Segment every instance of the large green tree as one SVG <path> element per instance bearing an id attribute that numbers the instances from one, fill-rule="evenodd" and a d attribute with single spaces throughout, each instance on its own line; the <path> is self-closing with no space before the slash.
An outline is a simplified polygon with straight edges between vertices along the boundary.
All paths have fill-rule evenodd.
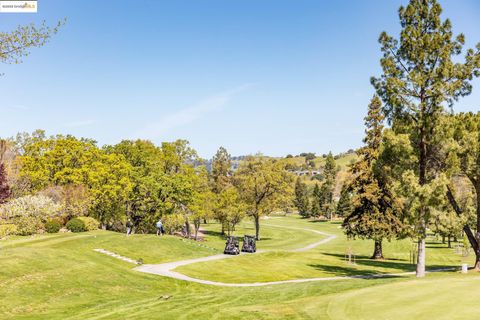
<path id="1" fill-rule="evenodd" d="M 440 18 L 442 10 L 436 0 L 411 0 L 408 5 L 399 9 L 399 16 L 402 29 L 398 40 L 383 32 L 379 39 L 383 56 L 380 61 L 383 73 L 379 78 L 372 78 L 372 83 L 385 104 L 384 111 L 394 128 L 408 133 L 418 158 L 416 172 L 419 185 L 423 186 L 431 182 L 436 175 L 431 164 L 435 158 L 435 150 L 430 144 L 440 116 L 446 105 L 452 105 L 458 98 L 469 94 L 472 89 L 470 81 L 472 77 L 479 75 L 480 61 L 480 44 L 473 50 L 467 50 L 464 61 L 460 62 L 459 56 L 462 52 L 464 41 L 464 35 L 453 36 L 451 22 Z M 427 212 L 429 208 L 420 204 L 418 211 L 420 225 L 417 229 L 418 248 L 417 277 L 423 277 L 425 273 L 425 240 L 428 221 Z"/>
<path id="2" fill-rule="evenodd" d="M 212 165 L 211 171 L 212 181 L 212 189 L 217 198 L 217 204 L 223 201 L 221 194 L 227 189 L 232 186 L 232 161 L 231 156 L 228 152 L 224 147 L 220 147 L 212 159 L 211 165 Z M 214 206 L 214 217 L 221 225 L 221 233 L 225 235 L 225 232 L 228 228 L 228 211 L 221 209 L 221 206 Z"/>
<path id="3" fill-rule="evenodd" d="M 235 175 L 235 184 L 239 190 L 240 196 L 246 207 L 247 214 L 252 217 L 255 223 L 256 235 L 256 239 L 260 240 L 260 218 L 273 212 L 279 207 L 279 203 L 285 195 L 293 192 L 292 188 L 293 178 L 291 174 L 285 170 L 285 165 L 279 161 L 260 156 L 249 156 L 242 162 Z"/>
<path id="4" fill-rule="evenodd" d="M 352 204 L 352 211 L 344 220 L 343 227 L 346 233 L 350 237 L 357 237 L 370 239 L 374 240 L 374 251 L 371 259 L 383 259 L 382 241 L 386 239 L 390 240 L 400 234 L 402 227 L 396 202 L 387 184 L 381 177 L 380 168 L 376 167 L 380 152 L 382 140 L 383 122 L 384 118 L 381 109 L 381 100 L 375 95 L 369 105 L 368 114 L 365 119 L 366 131 L 366 136 L 364 139 L 365 146 L 361 148 L 357 151 L 358 159 L 351 167 L 353 178 L 349 185 L 349 191 L 353 193 Z"/>
<path id="5" fill-rule="evenodd" d="M 151 142 L 147 140 L 139 140 L 133 141 L 129 140 L 125 140 L 113 146 L 108 146 L 104 149 L 109 153 L 122 154 L 132 167 L 131 179 L 132 181 L 132 191 L 126 203 L 128 213 L 133 222 L 135 231 L 145 232 L 152 229 L 159 213 L 157 209 L 160 206 L 156 191 L 161 187 L 158 179 L 154 178 L 160 172 L 160 154 L 161 150 Z"/>
<path id="6" fill-rule="evenodd" d="M 37 192 L 53 186 L 68 188 L 72 186 L 86 186 L 90 204 L 88 206 L 91 215 L 97 217 L 104 227 L 111 225 L 117 217 L 125 213 L 124 203 L 129 195 L 131 188 L 130 176 L 131 167 L 122 155 L 114 154 L 106 154 L 96 146 L 94 141 L 87 139 L 78 139 L 72 136 L 57 135 L 49 138 L 30 139 L 24 146 L 23 154 L 18 158 L 21 165 L 20 175 L 28 181 L 32 192 Z"/>

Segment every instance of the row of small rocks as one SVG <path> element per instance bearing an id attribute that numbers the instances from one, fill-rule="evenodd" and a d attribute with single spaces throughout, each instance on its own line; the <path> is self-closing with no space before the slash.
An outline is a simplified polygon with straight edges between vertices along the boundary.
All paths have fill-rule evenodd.
<path id="1" fill-rule="evenodd" d="M 138 261 L 136 261 L 130 258 L 122 256 L 118 254 L 102 249 L 94 249 L 94 251 L 105 254 L 114 258 L 130 263 L 137 265 L 138 264 L 142 264 Z"/>

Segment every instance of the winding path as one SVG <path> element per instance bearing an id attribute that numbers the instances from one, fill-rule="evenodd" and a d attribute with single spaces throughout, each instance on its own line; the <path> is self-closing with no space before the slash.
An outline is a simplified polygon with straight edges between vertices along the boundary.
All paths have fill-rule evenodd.
<path id="1" fill-rule="evenodd" d="M 351 276 L 344 276 L 296 279 L 277 281 L 249 283 L 228 283 L 199 279 L 188 276 L 173 270 L 178 267 L 200 262 L 205 262 L 233 258 L 238 256 L 231 255 L 219 254 L 200 258 L 172 262 L 159 264 L 147 264 L 139 266 L 133 269 L 137 271 L 186 281 L 209 285 L 228 287 L 255 287 L 293 283 L 301 283 L 319 281 L 332 281 L 350 279 L 368 279 L 393 277 L 412 275 L 416 272 L 410 272 L 387 274 L 374 274 Z M 317 230 L 268 224 L 268 226 L 273 227 L 292 229 L 307 231 L 326 236 L 326 238 L 298 249 L 290 250 L 287 252 L 304 252 L 331 241 L 338 236 L 325 233 Z M 95 251 L 107 254 L 115 258 L 115 254 L 110 254 L 102 249 L 96 249 Z M 429 272 L 451 271 L 453 268 L 433 270 Z M 274 250 L 264 250 L 262 251 L 257 251 L 257 254 L 266 252 Z"/>

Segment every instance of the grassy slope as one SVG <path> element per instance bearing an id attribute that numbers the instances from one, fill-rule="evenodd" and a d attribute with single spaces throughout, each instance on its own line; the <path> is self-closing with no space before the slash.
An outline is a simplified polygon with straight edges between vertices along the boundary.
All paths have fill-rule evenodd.
<path id="1" fill-rule="evenodd" d="M 126 239 L 123 235 L 108 232 L 98 231 L 93 233 L 41 236 L 4 241 L 0 241 L 0 319 L 105 319 L 120 318 L 143 319 L 155 318 L 176 319 L 187 318 L 242 319 L 313 318 L 371 318 L 371 309 L 378 313 L 379 318 L 387 318 L 391 315 L 405 314 L 405 318 L 413 314 L 403 311 L 405 305 L 401 299 L 415 299 L 418 295 L 429 299 L 429 303 L 418 307 L 418 318 L 425 316 L 432 307 L 437 308 L 434 314 L 440 317 L 447 315 L 442 310 L 462 303 L 462 308 L 455 309 L 462 318 L 475 313 L 476 300 L 464 296 L 471 293 L 475 296 L 476 290 L 470 292 L 477 280 L 449 274 L 431 275 L 425 280 L 391 279 L 361 280 L 281 285 L 257 288 L 224 288 L 199 285 L 131 271 L 131 265 L 92 251 L 93 248 L 101 247 L 135 258 L 141 257 L 147 262 L 163 262 L 213 254 L 215 250 L 185 243 L 171 236 L 160 239 L 150 235 L 141 235 Z M 282 241 L 295 248 L 310 239 L 309 233 L 299 232 L 295 236 L 278 229 L 264 227 L 262 231 L 272 239 L 263 242 L 273 250 Z M 264 220 L 264 224 L 284 224 L 290 226 L 308 227 L 339 232 L 336 226 L 323 223 L 311 223 L 293 218 Z M 317 249 L 312 255 L 313 259 L 328 251 L 342 255 L 346 245 L 339 240 L 324 250 Z M 449 264 L 458 257 L 448 250 L 438 249 L 437 261 Z M 219 248 L 224 240 L 211 233 L 205 243 L 208 247 Z M 257 272 L 263 272 L 271 266 L 258 263 L 247 271 L 257 277 Z M 289 269 L 282 259 L 275 259 L 274 265 Z M 370 244 L 365 244 L 365 252 L 370 253 Z M 166 295 L 171 296 L 168 300 L 162 299 Z M 344 271 L 339 267 L 338 275 Z"/>

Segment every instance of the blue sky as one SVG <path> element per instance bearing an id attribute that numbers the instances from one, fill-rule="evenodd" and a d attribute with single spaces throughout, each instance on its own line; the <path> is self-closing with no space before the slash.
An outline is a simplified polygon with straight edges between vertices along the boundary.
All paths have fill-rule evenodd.
<path id="1" fill-rule="evenodd" d="M 399 30 L 397 9 L 408 1 L 386 0 L 353 1 L 287 0 L 144 0 L 119 1 L 38 0 L 38 14 L 0 14 L 0 31 L 7 31 L 20 24 L 45 20 L 51 24 L 67 16 L 67 23 L 48 45 L 32 52 L 22 65 L 0 66 L 0 71 L 6 74 L 0 78 L 0 136 L 7 137 L 19 132 L 43 128 L 48 134 L 67 133 L 96 139 L 100 145 L 116 143 L 123 139 L 146 138 L 158 143 L 181 138 L 189 140 L 202 157 L 210 157 L 219 146 L 225 146 L 234 156 L 259 152 L 275 156 L 305 152 L 339 152 L 360 146 L 363 135 L 363 120 L 368 102 L 373 93 L 369 78 L 380 73 L 378 35 L 383 29 L 396 36 Z M 480 41 L 480 2 L 476 0 L 441 0 L 445 16 L 452 20 L 454 31 L 465 33 L 468 48 Z M 480 110 L 480 81 L 475 80 L 473 94 L 461 100 L 455 107 L 456 111 Z"/>

